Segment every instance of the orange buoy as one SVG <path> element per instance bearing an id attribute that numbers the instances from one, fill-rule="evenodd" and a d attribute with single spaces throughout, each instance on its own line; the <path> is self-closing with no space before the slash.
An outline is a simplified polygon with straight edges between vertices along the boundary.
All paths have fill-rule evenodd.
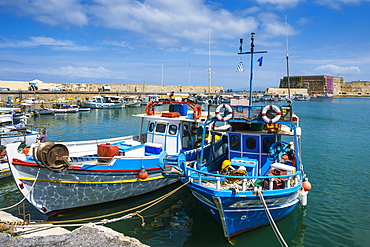
<path id="1" fill-rule="evenodd" d="M 147 171 L 143 168 L 142 168 L 139 173 L 138 175 L 140 179 L 145 179 L 149 176 L 148 175 Z"/>
<path id="2" fill-rule="evenodd" d="M 312 187 L 309 181 L 308 180 L 308 179 L 304 180 L 302 183 L 302 189 L 303 187 L 304 191 L 308 191 L 311 190 L 311 186 Z"/>
<path id="3" fill-rule="evenodd" d="M 198 119 L 200 118 L 202 113 L 202 109 L 200 105 L 195 105 L 194 108 L 194 119 Z"/>
<path id="4" fill-rule="evenodd" d="M 147 102 L 146 109 L 146 114 L 149 115 L 153 115 L 155 114 L 154 110 L 155 104 L 154 102 L 149 102 L 148 104 Z"/>
<path id="5" fill-rule="evenodd" d="M 28 147 L 24 149 L 23 148 L 23 153 L 26 155 L 28 155 L 30 150 L 30 148 Z"/>

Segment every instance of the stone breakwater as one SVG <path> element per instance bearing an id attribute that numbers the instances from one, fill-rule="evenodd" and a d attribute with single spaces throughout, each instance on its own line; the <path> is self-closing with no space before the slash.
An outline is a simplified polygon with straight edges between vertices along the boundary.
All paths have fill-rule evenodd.
<path id="1" fill-rule="evenodd" d="M 0 233 L 0 238 L 1 246 L 13 246 L 22 247 L 35 246 L 39 247 L 60 246 L 66 247 L 87 246 L 111 246 L 140 247 L 144 247 L 148 246 L 141 243 L 141 242 L 133 238 L 127 237 L 120 233 L 114 231 L 109 228 L 102 226 L 83 226 L 67 234 L 59 235 L 36 236 L 28 238 L 16 237 L 11 237 L 10 234 Z"/>
<path id="2" fill-rule="evenodd" d="M 55 246 L 71 247 L 80 246 L 114 246 L 137 247 L 148 247 L 135 238 L 128 237 L 107 227 L 91 224 L 87 224 L 70 232 L 64 228 L 47 226 L 32 228 L 16 226 L 12 230 L 17 237 L 13 237 L 7 233 L 0 233 L 0 240 L 1 246 L 27 247 L 30 246 L 44 247 Z M 8 222 L 2 225 L 3 230 L 10 230 L 5 226 L 10 226 L 10 222 L 22 222 L 24 221 L 5 212 L 0 211 L 0 223 Z"/>

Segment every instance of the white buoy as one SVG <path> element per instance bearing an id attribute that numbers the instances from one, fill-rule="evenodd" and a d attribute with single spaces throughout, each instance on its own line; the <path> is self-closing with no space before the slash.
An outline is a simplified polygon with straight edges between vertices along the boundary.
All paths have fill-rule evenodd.
<path id="1" fill-rule="evenodd" d="M 304 207 L 307 205 L 307 197 L 308 191 L 306 191 L 302 189 L 299 193 L 301 206 Z"/>

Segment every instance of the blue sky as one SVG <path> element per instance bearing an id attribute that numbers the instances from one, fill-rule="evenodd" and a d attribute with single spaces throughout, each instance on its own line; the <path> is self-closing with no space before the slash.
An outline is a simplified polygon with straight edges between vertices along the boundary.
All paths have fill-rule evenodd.
<path id="1" fill-rule="evenodd" d="M 250 33 L 255 32 L 255 49 L 269 51 L 264 55 L 263 66 L 259 67 L 257 63 L 259 56 L 255 56 L 254 90 L 263 90 L 268 87 L 278 87 L 280 78 L 286 75 L 285 53 L 286 49 L 286 31 L 288 34 L 290 62 L 290 75 L 320 75 L 341 76 L 348 82 L 356 80 L 370 81 L 370 22 L 368 16 L 370 12 L 370 0 L 216 0 L 212 1 L 196 0 L 84 0 L 0 0 L 0 80 L 13 80 L 28 81 L 36 79 L 49 82 L 156 84 L 208 85 L 209 53 L 212 73 L 211 84 L 235 89 L 248 88 L 249 78 L 250 56 L 238 56 L 239 39 L 244 38 L 244 52 L 249 49 Z M 245 73 L 235 71 L 241 58 L 246 69 Z M 289 27 L 286 29 L 285 16 Z"/>

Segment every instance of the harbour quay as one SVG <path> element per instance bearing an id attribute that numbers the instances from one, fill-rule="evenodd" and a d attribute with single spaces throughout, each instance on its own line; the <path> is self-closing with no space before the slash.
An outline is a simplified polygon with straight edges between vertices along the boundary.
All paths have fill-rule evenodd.
<path id="1" fill-rule="evenodd" d="M 46 96 L 54 94 L 59 95 L 68 94 L 69 96 L 74 93 L 82 96 L 99 93 L 110 94 L 125 94 L 129 95 L 152 94 L 164 95 L 171 92 L 188 93 L 209 93 L 213 94 L 222 93 L 224 90 L 222 86 L 218 86 L 212 85 L 208 86 L 206 85 L 202 86 L 198 85 L 169 85 L 147 84 L 108 84 L 100 83 L 102 84 L 78 83 L 55 83 L 43 82 L 39 80 L 35 80 L 31 81 L 0 81 L 0 93 L 3 95 L 9 93 L 15 94 L 20 93 L 27 95 L 37 94 Z"/>

